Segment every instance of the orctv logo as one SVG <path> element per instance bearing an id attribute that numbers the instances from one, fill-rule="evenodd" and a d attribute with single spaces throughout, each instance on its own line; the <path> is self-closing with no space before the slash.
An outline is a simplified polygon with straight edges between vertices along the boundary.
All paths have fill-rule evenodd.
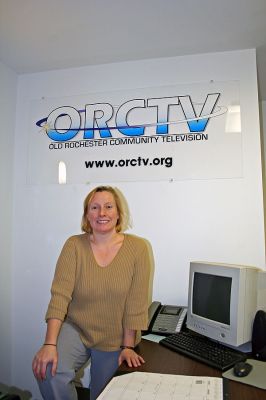
<path id="1" fill-rule="evenodd" d="M 45 118 L 39 120 L 36 124 L 44 129 L 51 140 L 59 142 L 65 142 L 72 139 L 81 131 L 83 131 L 83 139 L 94 139 L 95 135 L 95 130 L 99 132 L 100 138 L 111 138 L 113 129 L 124 136 L 138 136 L 145 135 L 145 130 L 153 126 L 155 130 L 155 134 L 162 135 L 167 135 L 169 132 L 169 126 L 173 124 L 186 123 L 190 133 L 199 132 L 204 132 L 208 123 L 210 118 L 226 113 L 225 107 L 216 106 L 221 93 L 211 93 L 206 96 L 205 100 L 201 105 L 193 103 L 190 96 L 182 96 L 142 99 L 133 99 L 125 102 L 118 107 L 114 107 L 109 103 L 104 103 L 86 104 L 84 110 L 79 110 L 70 106 L 63 106 L 55 109 Z M 129 119 L 135 116 L 140 111 L 145 122 L 141 123 L 129 123 Z M 153 121 L 146 122 L 149 119 L 148 114 L 151 110 L 155 111 L 156 119 Z M 171 121 L 169 115 L 171 110 Z M 176 112 L 176 117 L 173 118 Z"/>

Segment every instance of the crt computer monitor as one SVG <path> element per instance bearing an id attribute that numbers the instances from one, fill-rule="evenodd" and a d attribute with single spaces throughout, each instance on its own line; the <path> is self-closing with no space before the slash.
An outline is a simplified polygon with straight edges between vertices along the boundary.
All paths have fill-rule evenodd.
<path id="1" fill-rule="evenodd" d="M 233 347 L 237 347 L 243 344 L 251 341 L 253 320 L 255 316 L 257 304 L 257 280 L 259 268 L 236 265 L 201 262 L 190 262 L 188 302 L 187 325 L 189 329 L 199 333 L 209 338 Z"/>

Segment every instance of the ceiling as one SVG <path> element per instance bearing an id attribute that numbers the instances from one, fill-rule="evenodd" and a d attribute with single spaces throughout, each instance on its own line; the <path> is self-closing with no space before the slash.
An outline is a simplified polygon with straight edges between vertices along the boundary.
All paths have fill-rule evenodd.
<path id="1" fill-rule="evenodd" d="M 259 94 L 261 100 L 266 100 L 266 0 L 121 0 L 0 0 L 0 61 L 11 68 L 19 74 L 116 62 L 204 53 L 252 48 L 257 48 L 257 55 Z"/>

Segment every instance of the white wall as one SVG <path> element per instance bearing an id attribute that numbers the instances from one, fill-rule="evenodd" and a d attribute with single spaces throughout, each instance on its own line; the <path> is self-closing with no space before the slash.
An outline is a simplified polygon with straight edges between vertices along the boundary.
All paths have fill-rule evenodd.
<path id="1" fill-rule="evenodd" d="M 0 368 L 0 382 L 11 383 L 11 270 L 12 248 L 12 213 L 13 191 L 13 176 L 15 119 L 16 90 L 17 82 L 16 74 L 0 62 L 0 157 L 0 205 L 0 249 L 1 259 L 0 268 L 1 272 L 0 285 L 0 322 L 1 326 L 0 331 L 0 353 L 1 357 Z"/>
<path id="2" fill-rule="evenodd" d="M 264 210 L 266 210 L 266 101 L 262 101 L 260 104 L 260 108 L 261 136 L 261 146 L 262 152 L 261 150 L 262 156 L 262 164 L 263 182 L 264 202 Z M 264 222 L 266 228 L 266 216 L 264 212 Z"/>
<path id="3" fill-rule="evenodd" d="M 127 197 L 134 224 L 133 232 L 147 238 L 153 246 L 155 259 L 154 298 L 166 303 L 186 304 L 189 260 L 204 260 L 248 264 L 265 268 L 262 184 L 255 51 L 249 50 L 204 55 L 170 58 L 96 66 L 26 75 L 19 77 L 16 125 L 15 160 L 15 194 L 13 281 L 12 330 L 13 355 L 12 366 L 14 384 L 20 388 L 30 390 L 36 398 L 40 398 L 31 371 L 31 360 L 34 353 L 43 341 L 45 325 L 43 320 L 50 294 L 49 290 L 57 257 L 63 243 L 68 236 L 79 232 L 82 203 L 86 194 L 95 185 L 48 185 L 30 186 L 26 184 L 27 168 L 28 134 L 31 100 L 46 97 L 58 97 L 79 95 L 97 92 L 195 82 L 239 80 L 242 117 L 243 153 L 243 178 L 193 181 L 131 183 L 107 182 L 119 187 Z"/>

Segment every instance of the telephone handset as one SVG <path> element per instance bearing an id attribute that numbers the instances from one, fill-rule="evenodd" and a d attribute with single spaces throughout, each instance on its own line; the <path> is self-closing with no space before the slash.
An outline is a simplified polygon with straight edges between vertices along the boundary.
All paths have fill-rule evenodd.
<path id="1" fill-rule="evenodd" d="M 148 332 L 163 335 L 167 335 L 179 332 L 184 326 L 186 319 L 187 307 L 171 305 L 161 305 L 161 302 L 155 301 L 151 303 L 148 311 L 149 323 Z"/>

